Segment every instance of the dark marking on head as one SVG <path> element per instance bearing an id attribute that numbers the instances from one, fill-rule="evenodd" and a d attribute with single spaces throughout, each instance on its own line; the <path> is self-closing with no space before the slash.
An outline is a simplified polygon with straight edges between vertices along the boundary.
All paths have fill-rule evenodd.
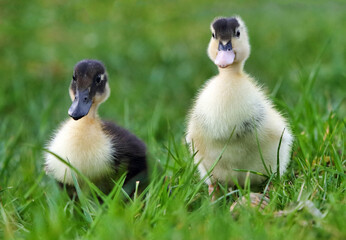
<path id="1" fill-rule="evenodd" d="M 90 93 L 88 97 L 93 98 L 97 92 L 101 94 L 104 92 L 107 81 L 108 81 L 107 76 L 106 69 L 102 62 L 95 60 L 82 60 L 76 64 L 75 69 L 74 67 L 73 78 L 70 87 L 75 95 L 77 90 L 84 90 L 90 88 Z"/>
<path id="2" fill-rule="evenodd" d="M 219 18 L 221 19 L 216 19 L 212 24 L 212 26 L 215 31 L 215 37 L 220 39 L 223 40 L 229 40 L 233 37 L 236 36 L 236 30 L 240 25 L 237 19 L 235 18 Z"/>
<path id="3" fill-rule="evenodd" d="M 91 107 L 94 102 L 94 98 L 96 94 L 102 95 L 105 91 L 107 82 L 107 77 L 106 70 L 104 66 L 100 61 L 94 60 L 83 60 L 76 64 L 71 82 L 70 89 L 73 93 L 74 97 L 72 104 L 68 111 L 69 116 L 71 116 L 75 121 L 85 116 L 89 113 Z"/>

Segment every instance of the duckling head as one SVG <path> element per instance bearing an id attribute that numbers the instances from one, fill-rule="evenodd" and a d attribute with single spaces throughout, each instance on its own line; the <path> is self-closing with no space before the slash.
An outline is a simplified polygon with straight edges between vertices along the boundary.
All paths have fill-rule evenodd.
<path id="1" fill-rule="evenodd" d="M 74 70 L 72 79 L 69 90 L 70 96 L 72 101 L 73 101 L 71 106 L 68 111 L 69 116 L 76 120 L 77 120 L 87 115 L 92 110 L 93 114 L 96 114 L 97 107 L 108 98 L 110 94 L 110 90 L 108 82 L 108 79 L 105 67 L 100 61 L 94 60 L 82 60 L 76 64 Z"/>
<path id="2" fill-rule="evenodd" d="M 217 18 L 212 22 L 210 28 L 211 28 L 212 36 L 208 48 L 208 55 L 211 60 L 220 68 L 218 69 L 230 68 L 235 65 L 243 67 L 244 63 L 249 56 L 250 52 L 250 48 L 246 26 L 245 25 L 241 18 L 237 16 L 238 17 L 225 18 L 221 17 Z"/>

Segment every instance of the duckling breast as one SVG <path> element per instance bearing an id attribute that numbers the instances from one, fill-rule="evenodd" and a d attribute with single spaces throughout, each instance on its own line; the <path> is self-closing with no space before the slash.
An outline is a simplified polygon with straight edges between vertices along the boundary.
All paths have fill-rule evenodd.
<path id="1" fill-rule="evenodd" d="M 112 167 L 112 161 L 115 151 L 112 146 L 112 142 L 109 136 L 103 132 L 100 122 L 97 119 L 83 118 L 77 121 L 70 119 L 64 122 L 48 145 L 48 150 L 54 153 L 71 164 L 90 180 L 95 181 L 110 174 L 114 171 Z M 46 153 L 45 158 L 46 172 L 51 175 L 56 179 L 61 182 L 72 185 L 73 184 L 73 180 L 70 168 L 66 164 L 50 153 Z"/>
<path id="2" fill-rule="evenodd" d="M 257 86 L 252 84 L 246 79 L 234 79 L 233 81 L 225 80 L 219 77 L 217 77 L 210 80 L 199 94 L 190 118 L 190 121 L 198 122 L 203 131 L 207 138 L 222 140 L 227 140 L 231 135 L 234 129 L 233 137 L 241 138 L 254 131 L 257 128 L 261 125 L 265 118 L 268 106 L 267 101 L 260 91 L 257 90 Z"/>

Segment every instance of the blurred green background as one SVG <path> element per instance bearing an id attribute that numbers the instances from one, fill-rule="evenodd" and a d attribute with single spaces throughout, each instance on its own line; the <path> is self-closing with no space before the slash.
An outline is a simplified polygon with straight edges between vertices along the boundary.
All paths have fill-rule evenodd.
<path id="1" fill-rule="evenodd" d="M 40 153 L 33 153 L 37 161 L 35 167 L 28 161 L 23 161 L 23 151 L 28 152 L 26 144 L 42 147 L 62 120 L 66 118 L 70 102 L 68 91 L 74 65 L 83 58 L 99 59 L 104 62 L 108 70 L 112 94 L 108 101 L 101 106 L 100 115 L 104 118 L 116 121 L 137 134 L 147 143 L 154 158 L 162 158 L 163 143 L 167 141 L 169 132 L 174 133 L 176 139 L 180 140 L 184 132 L 186 115 L 196 93 L 206 80 L 217 73 L 217 67 L 207 58 L 206 49 L 210 36 L 209 26 L 214 17 L 240 15 L 248 26 L 252 51 L 244 69 L 265 86 L 282 111 L 294 118 L 297 101 L 307 88 L 322 117 L 341 104 L 341 117 L 345 114 L 345 105 L 341 103 L 345 94 L 345 75 L 346 5 L 344 1 L 209 1 L 202 0 L 158 1 L 47 1 L 36 0 L 28 1 L 4 1 L 0 2 L 0 73 L 2 77 L 0 88 L 1 143 L 0 147 L 4 153 L 9 139 L 18 145 L 11 155 L 11 164 L 18 166 L 26 163 L 33 172 L 39 171 L 42 161 Z M 313 88 L 307 87 L 307 83 L 300 79 L 318 72 Z M 304 130 L 304 126 L 299 129 L 293 126 L 295 133 Z"/>
<path id="2" fill-rule="evenodd" d="M 66 118 L 70 102 L 68 91 L 74 65 L 83 58 L 99 59 L 104 62 L 108 70 L 112 93 L 108 101 L 101 106 L 100 114 L 103 118 L 114 120 L 133 131 L 148 143 L 151 152 L 158 158 L 169 131 L 174 132 L 177 140 L 183 136 L 186 115 L 196 93 L 206 80 L 217 73 L 217 68 L 207 57 L 206 50 L 210 35 L 209 25 L 216 16 L 240 15 L 248 26 L 252 51 L 244 69 L 262 83 L 277 101 L 283 101 L 283 112 L 290 108 L 294 116 L 294 108 L 307 83 L 300 80 L 302 75 L 310 75 L 318 68 L 319 72 L 311 94 L 317 102 L 331 110 L 340 103 L 345 94 L 345 79 L 346 5 L 344 1 L 210 1 L 203 0 L 157 1 L 46 1 L 39 0 L 25 1 L 2 1 L 0 5 L 0 73 L 2 77 L 0 92 L 1 140 L 17 136 L 18 143 L 42 147 L 59 123 Z M 43 161 L 37 156 L 37 168 Z M 344 114 L 345 110 L 343 105 L 340 111 Z M 2 150 L 7 144 L 3 141 Z M 19 147 L 15 151 L 20 155 Z"/>

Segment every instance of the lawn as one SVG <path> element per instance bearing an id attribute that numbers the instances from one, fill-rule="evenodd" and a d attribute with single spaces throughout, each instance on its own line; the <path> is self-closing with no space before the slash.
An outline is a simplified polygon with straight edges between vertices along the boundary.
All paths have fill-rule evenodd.
<path id="1" fill-rule="evenodd" d="M 100 1 L 20 1 L 2 0 L 0 4 L 0 72 L 2 79 L 0 86 L 0 239 L 298 239 L 346 239 L 345 155 L 346 85 L 346 28 L 346 4 L 342 1 L 217 1 L 195 0 L 136 1 L 132 0 Z M 222 197 L 212 204 L 206 186 L 200 179 L 183 139 L 186 125 L 186 116 L 196 94 L 205 81 L 217 73 L 216 67 L 205 54 L 210 35 L 209 23 L 217 16 L 229 16 L 239 14 L 248 26 L 252 53 L 244 69 L 258 80 L 280 111 L 288 118 L 295 137 L 291 163 L 287 174 L 278 178 L 274 176 L 269 193 L 271 201 L 264 213 L 249 207 L 240 208 L 237 218 L 230 214 L 229 207 L 236 199 L 236 194 Z M 68 117 L 67 111 L 71 103 L 67 92 L 74 65 L 83 58 L 99 59 L 107 66 L 112 96 L 98 109 L 102 118 L 115 121 L 138 135 L 147 144 L 152 165 L 160 166 L 161 171 L 153 173 L 152 181 L 145 193 L 127 201 L 119 181 L 110 196 L 104 198 L 103 205 L 90 194 L 81 195 L 79 201 L 71 200 L 43 170 L 43 153 L 45 145 L 61 122 Z M 239 189 L 237 194 L 246 195 L 249 189 Z M 276 216 L 279 210 L 285 211 L 284 216 Z"/>

